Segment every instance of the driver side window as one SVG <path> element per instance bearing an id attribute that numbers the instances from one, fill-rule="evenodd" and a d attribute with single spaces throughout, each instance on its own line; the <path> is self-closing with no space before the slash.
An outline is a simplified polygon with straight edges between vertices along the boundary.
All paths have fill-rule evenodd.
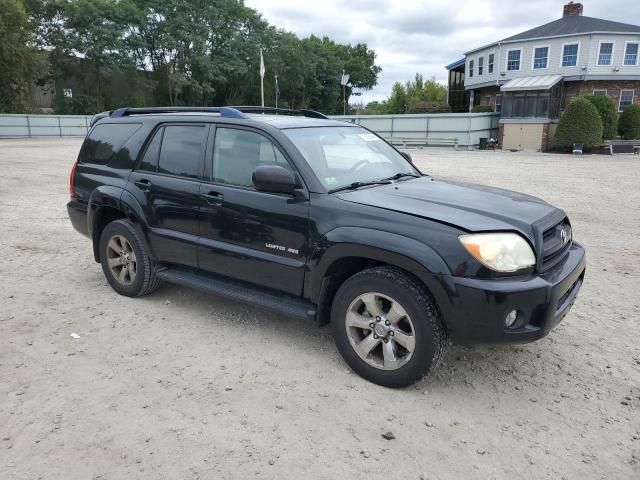
<path id="1" fill-rule="evenodd" d="M 259 133 L 238 129 L 219 127 L 216 130 L 213 157 L 213 182 L 245 187 L 252 187 L 252 174 L 257 166 L 274 164 L 292 170 L 289 164 L 278 148 L 267 138 Z"/>

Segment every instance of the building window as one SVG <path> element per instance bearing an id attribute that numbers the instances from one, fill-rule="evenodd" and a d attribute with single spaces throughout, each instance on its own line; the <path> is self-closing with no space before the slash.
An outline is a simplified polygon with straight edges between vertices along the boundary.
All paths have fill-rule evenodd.
<path id="1" fill-rule="evenodd" d="M 593 92 L 593 96 L 607 96 L 607 89 L 594 89 Z"/>
<path id="2" fill-rule="evenodd" d="M 474 60 L 472 59 L 470 60 L 469 61 L 469 78 L 472 78 L 474 73 Z"/>
<path id="3" fill-rule="evenodd" d="M 611 65 L 613 56 L 613 42 L 600 42 L 599 52 L 597 65 Z"/>
<path id="4" fill-rule="evenodd" d="M 637 43 L 627 43 L 625 51 L 624 62 L 623 62 L 625 66 L 635 66 L 638 60 L 638 56 L 639 44 Z"/>
<path id="5" fill-rule="evenodd" d="M 483 104 L 490 107 L 491 105 L 491 99 L 492 99 L 491 95 L 485 95 L 484 97 Z"/>
<path id="6" fill-rule="evenodd" d="M 501 111 L 502 98 L 502 94 L 497 94 L 496 97 L 495 102 L 495 106 L 494 110 L 496 113 L 500 113 Z"/>
<path id="7" fill-rule="evenodd" d="M 483 75 L 484 59 L 484 57 L 479 57 L 478 60 L 478 76 Z"/>
<path id="8" fill-rule="evenodd" d="M 494 69 L 494 55 L 493 53 L 488 55 L 488 72 L 489 74 L 493 73 Z"/>
<path id="9" fill-rule="evenodd" d="M 562 62 L 561 63 L 562 67 L 573 67 L 577 65 L 578 56 L 579 44 L 567 44 L 563 46 Z"/>
<path id="10" fill-rule="evenodd" d="M 507 71 L 516 71 L 520 70 L 521 50 L 509 50 L 507 53 Z"/>
<path id="11" fill-rule="evenodd" d="M 622 112 L 628 106 L 633 104 L 634 98 L 634 90 L 630 89 L 632 90 L 621 90 L 620 94 L 619 105 L 619 110 L 617 111 Z"/>
<path id="12" fill-rule="evenodd" d="M 538 47 L 534 49 L 533 65 L 533 69 L 545 69 L 548 67 L 549 47 L 548 46 L 544 47 Z"/>

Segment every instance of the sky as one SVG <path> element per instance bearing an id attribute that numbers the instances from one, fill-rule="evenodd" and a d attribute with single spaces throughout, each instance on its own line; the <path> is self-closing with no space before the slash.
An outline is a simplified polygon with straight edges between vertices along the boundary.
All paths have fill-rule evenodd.
<path id="1" fill-rule="evenodd" d="M 445 65 L 463 57 L 464 52 L 560 18 L 563 6 L 568 0 L 532 0 L 528 1 L 502 0 L 336 0 L 245 0 L 245 4 L 259 11 L 271 24 L 305 37 L 310 35 L 327 36 L 337 42 L 353 44 L 364 42 L 377 53 L 376 63 L 382 67 L 377 84 L 372 90 L 363 92 L 360 98 L 364 103 L 375 100 L 383 100 L 388 97 L 392 86 L 397 81 L 404 82 L 414 77 L 416 71 L 428 78 L 434 77 L 439 81 L 446 82 Z M 640 24 L 640 0 L 585 0 L 583 15 L 628 23 Z M 359 103 L 358 97 L 352 97 L 352 103 Z"/>

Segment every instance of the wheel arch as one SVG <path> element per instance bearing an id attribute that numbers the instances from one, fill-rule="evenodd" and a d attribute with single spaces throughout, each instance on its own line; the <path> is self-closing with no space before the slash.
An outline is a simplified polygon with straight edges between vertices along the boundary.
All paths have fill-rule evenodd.
<path id="1" fill-rule="evenodd" d="M 419 281 L 433 297 L 441 309 L 442 314 L 446 315 L 448 300 L 447 288 L 441 277 L 450 274 L 449 268 L 441 257 L 429 246 L 410 238 L 389 232 L 367 229 L 346 227 L 331 231 L 319 244 L 327 246 L 315 252 L 312 259 L 310 279 L 308 286 L 308 296 L 312 302 L 318 305 L 317 321 L 319 325 L 328 324 L 332 300 L 340 286 L 348 278 L 362 270 L 376 266 L 385 265 L 396 267 Z"/>

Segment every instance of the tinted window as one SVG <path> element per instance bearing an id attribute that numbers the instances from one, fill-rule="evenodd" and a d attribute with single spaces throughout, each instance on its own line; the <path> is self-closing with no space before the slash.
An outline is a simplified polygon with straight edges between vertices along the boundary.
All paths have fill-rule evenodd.
<path id="1" fill-rule="evenodd" d="M 200 178 L 202 170 L 202 154 L 205 143 L 206 129 L 204 126 L 190 126 L 176 125 L 164 127 L 164 132 L 160 151 L 158 172 L 162 173 L 194 178 Z"/>
<path id="2" fill-rule="evenodd" d="M 79 163 L 86 163 L 107 164 L 130 137 L 134 134 L 141 124 L 120 123 L 116 124 L 110 124 L 109 123 L 96 125 L 85 140 L 79 158 Z"/>
<path id="3" fill-rule="evenodd" d="M 152 140 L 149 144 L 146 150 L 139 167 L 142 170 L 153 171 L 154 173 L 157 169 L 161 141 L 164 128 L 159 128 L 161 129 L 157 130 Z"/>
<path id="4" fill-rule="evenodd" d="M 257 133 L 237 129 L 217 128 L 216 133 L 213 162 L 213 178 L 215 182 L 247 187 L 252 187 L 252 174 L 257 166 L 262 165 L 277 164 L 291 170 L 290 166 L 282 154 L 269 139 Z"/>

